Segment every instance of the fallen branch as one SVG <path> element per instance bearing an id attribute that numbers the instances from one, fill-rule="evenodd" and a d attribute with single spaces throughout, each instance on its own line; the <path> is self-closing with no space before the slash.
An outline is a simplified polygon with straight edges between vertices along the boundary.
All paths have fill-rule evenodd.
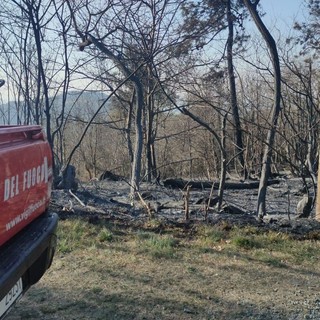
<path id="1" fill-rule="evenodd" d="M 146 203 L 146 202 L 141 195 L 140 192 L 137 191 L 136 193 L 138 196 L 141 202 L 146 209 L 149 216 L 150 217 L 152 218 L 153 217 L 153 213 L 151 207 L 149 203 Z"/>
<path id="2" fill-rule="evenodd" d="M 184 189 L 188 186 L 192 187 L 194 189 L 204 189 L 209 188 L 218 189 L 219 187 L 219 182 L 203 181 L 191 181 L 180 179 L 165 179 L 167 180 L 163 180 L 163 185 L 166 187 L 177 189 Z M 225 182 L 225 189 L 241 190 L 242 189 L 258 189 L 259 185 L 259 181 L 252 181 L 248 182 Z M 268 185 L 272 185 L 277 184 L 280 182 L 278 179 L 268 180 Z"/>
<path id="3" fill-rule="evenodd" d="M 69 190 L 69 194 L 72 196 L 79 202 L 81 206 L 85 207 L 86 205 L 72 192 L 70 188 Z"/>

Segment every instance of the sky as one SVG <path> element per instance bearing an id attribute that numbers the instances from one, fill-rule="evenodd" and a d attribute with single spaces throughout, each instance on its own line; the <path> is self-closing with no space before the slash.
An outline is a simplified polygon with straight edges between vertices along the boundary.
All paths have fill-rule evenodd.
<path id="1" fill-rule="evenodd" d="M 288 35 L 292 29 L 293 21 L 297 20 L 300 21 L 304 21 L 308 13 L 304 0 L 261 0 L 260 3 L 266 15 L 262 18 L 268 28 L 278 30 L 286 35 Z"/>

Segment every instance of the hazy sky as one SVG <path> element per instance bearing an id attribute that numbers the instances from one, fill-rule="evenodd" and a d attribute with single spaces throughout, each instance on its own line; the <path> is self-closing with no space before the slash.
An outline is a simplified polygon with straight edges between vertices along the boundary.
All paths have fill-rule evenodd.
<path id="1" fill-rule="evenodd" d="M 304 0 L 261 0 L 260 3 L 264 10 L 266 14 L 263 18 L 263 22 L 264 21 L 268 27 L 273 28 L 279 29 L 287 34 L 292 29 L 293 21 L 296 20 L 302 21 L 306 17 L 307 13 L 305 2 Z"/>

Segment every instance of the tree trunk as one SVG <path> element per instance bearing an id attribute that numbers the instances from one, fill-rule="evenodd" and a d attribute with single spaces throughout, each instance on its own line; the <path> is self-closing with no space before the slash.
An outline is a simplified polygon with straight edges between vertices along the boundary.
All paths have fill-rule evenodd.
<path id="1" fill-rule="evenodd" d="M 141 175 L 141 164 L 143 145 L 143 128 L 142 121 L 144 100 L 143 95 L 143 86 L 141 82 L 136 73 L 142 65 L 138 66 L 135 70 L 131 70 L 122 60 L 119 56 L 117 56 L 111 51 L 108 48 L 101 40 L 95 38 L 95 37 L 91 35 L 87 37 L 86 41 L 83 46 L 86 46 L 88 41 L 93 44 L 113 61 L 127 78 L 125 81 L 130 81 L 133 83 L 135 90 L 136 105 L 135 124 L 135 147 L 133 155 L 132 171 L 130 189 L 130 195 L 133 199 L 137 191 L 139 191 Z M 117 87 L 119 88 L 122 84 Z M 117 90 L 115 89 L 113 93 Z"/>
<path id="2" fill-rule="evenodd" d="M 219 189 L 218 193 L 219 199 L 219 203 L 218 207 L 220 208 L 223 201 L 223 197 L 225 185 L 226 174 L 227 168 L 226 169 L 227 164 L 226 161 L 227 156 L 225 148 L 225 136 L 226 114 L 223 118 L 222 123 L 222 137 L 218 137 L 220 136 L 211 128 L 209 124 L 205 122 L 185 108 L 180 109 L 180 110 L 183 114 L 187 115 L 211 133 L 218 144 L 220 152 L 221 166 L 220 174 Z"/>
<path id="3" fill-rule="evenodd" d="M 152 179 L 156 176 L 156 169 L 153 162 L 153 157 L 152 150 L 154 145 L 153 128 L 154 117 L 153 106 L 153 102 L 152 97 L 150 91 L 149 91 L 147 96 L 146 113 L 147 120 L 146 127 L 147 125 L 146 132 L 146 159 L 147 163 L 146 168 L 146 173 L 147 181 L 151 183 Z"/>
<path id="4" fill-rule="evenodd" d="M 317 127 L 317 119 L 316 115 L 314 111 L 316 108 L 313 101 L 312 86 L 312 65 L 313 64 L 309 63 L 309 69 L 307 85 L 306 92 L 307 92 L 306 101 L 308 112 L 308 124 L 309 128 L 308 133 L 308 145 L 306 159 L 306 165 L 311 176 L 314 182 L 317 178 L 315 174 L 315 166 L 316 152 L 317 148 L 315 147 L 317 138 L 316 137 L 316 132 L 315 128 Z"/>
<path id="5" fill-rule="evenodd" d="M 320 172 L 319 168 L 320 170 L 320 165 L 318 165 L 318 174 L 317 187 L 318 185 L 317 189 L 316 204 L 316 212 L 315 219 L 318 221 L 320 221 Z M 320 164 L 320 152 L 319 155 L 319 159 L 318 163 Z"/>
<path id="6" fill-rule="evenodd" d="M 39 22 L 39 8 L 37 5 L 36 7 L 28 6 L 29 12 L 29 16 L 33 30 L 35 40 L 36 44 L 38 65 L 38 75 L 37 84 L 38 84 L 36 101 L 35 110 L 35 120 L 37 124 L 41 124 L 42 117 L 42 113 L 41 109 L 42 107 L 40 100 L 40 96 L 43 95 L 44 101 L 44 111 L 46 118 L 46 133 L 47 139 L 53 154 L 54 148 L 54 144 L 51 127 L 51 117 L 49 97 L 49 90 L 46 77 L 46 73 L 44 69 L 43 62 L 42 53 L 41 28 Z M 56 165 L 54 156 L 52 155 L 53 172 L 55 173 L 57 171 L 55 169 Z"/>
<path id="7" fill-rule="evenodd" d="M 259 0 L 254 1 L 253 3 L 249 0 L 242 0 L 249 11 L 249 12 L 259 31 L 263 37 L 268 47 L 270 53 L 273 66 L 274 76 L 274 101 L 272 110 L 271 127 L 269 130 L 265 144 L 259 189 L 258 193 L 257 210 L 258 215 L 261 219 L 266 213 L 266 202 L 267 184 L 270 173 L 271 160 L 273 147 L 278 119 L 281 108 L 280 104 L 281 92 L 281 73 L 278 53 L 275 41 L 261 19 L 257 11 L 257 7 Z"/>
<path id="8" fill-rule="evenodd" d="M 246 179 L 248 178 L 248 174 L 244 158 L 244 148 L 243 143 L 242 130 L 240 121 L 238 104 L 237 100 L 237 96 L 235 79 L 233 63 L 233 47 L 234 35 L 233 16 L 231 10 L 231 0 L 227 0 L 227 13 L 228 29 L 227 52 L 227 57 L 228 73 L 230 93 L 230 101 L 235 129 L 236 150 L 242 171 L 243 178 Z"/>
<path id="9" fill-rule="evenodd" d="M 128 153 L 130 161 L 131 166 L 132 165 L 134 157 L 132 145 L 131 136 L 132 119 L 133 111 L 133 107 L 135 95 L 134 91 L 133 89 L 131 100 L 130 98 L 129 107 L 127 118 L 126 121 L 126 129 L 125 131 L 127 143 Z"/>
<path id="10" fill-rule="evenodd" d="M 143 104 L 143 90 L 142 85 L 138 78 L 132 75 L 131 80 L 133 81 L 136 92 L 136 105 L 135 124 L 136 128 L 135 129 L 135 145 L 133 162 L 132 167 L 130 195 L 133 199 L 137 191 L 139 191 L 141 174 L 141 164 L 143 144 L 143 128 L 142 124 Z"/>
<path id="11" fill-rule="evenodd" d="M 221 143 L 222 147 L 221 156 L 221 164 L 220 177 L 218 193 L 218 199 L 219 197 L 218 206 L 218 211 L 220 211 L 222 207 L 226 178 L 227 169 L 227 165 L 226 152 L 225 153 L 226 147 L 226 128 L 227 114 L 226 114 L 222 116 L 221 127 Z"/>

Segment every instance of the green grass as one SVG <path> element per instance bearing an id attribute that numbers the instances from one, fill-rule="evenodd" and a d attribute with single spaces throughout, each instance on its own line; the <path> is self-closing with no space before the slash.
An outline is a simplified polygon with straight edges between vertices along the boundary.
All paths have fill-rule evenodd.
<path id="1" fill-rule="evenodd" d="M 198 231 L 198 239 L 201 240 L 204 245 L 211 245 L 220 242 L 224 239 L 225 239 L 227 235 L 226 231 L 223 230 L 218 228 L 215 228 L 207 226 L 202 226 Z"/>
<path id="2" fill-rule="evenodd" d="M 248 249 L 259 248 L 261 244 L 258 240 L 257 242 L 253 236 L 249 236 L 237 235 L 232 238 L 231 242 L 234 246 L 239 248 Z"/>
<path id="3" fill-rule="evenodd" d="M 219 226 L 203 226 L 198 228 L 197 232 L 191 242 L 182 242 L 173 234 L 157 234 L 151 231 L 127 231 L 120 241 L 131 239 L 135 244 L 141 254 L 146 254 L 154 258 L 176 258 L 182 246 L 188 247 L 192 244 L 192 248 L 204 253 L 208 253 L 214 251 L 217 247 L 236 252 L 239 250 L 250 251 L 252 255 L 258 256 L 266 262 L 271 251 L 273 255 L 269 261 L 276 261 L 274 255 L 278 256 L 295 263 L 315 262 L 319 256 L 319 247 L 314 245 L 318 241 L 312 240 L 299 241 L 292 239 L 289 235 L 275 232 L 262 232 L 257 229 L 252 227 L 240 228 L 235 227 L 229 230 L 225 230 Z M 94 225 L 82 220 L 77 219 L 60 222 L 58 238 L 58 252 L 66 254 L 78 249 L 102 247 L 110 245 L 111 242 L 115 242 L 119 238 L 110 227 L 103 225 Z"/>
<path id="4" fill-rule="evenodd" d="M 178 249 L 177 250 L 178 242 L 174 237 L 154 234 L 153 235 L 147 234 L 143 235 L 146 237 L 141 237 L 140 233 L 138 245 L 142 253 L 147 254 L 154 258 L 173 258 L 177 257 Z"/>
<path id="5" fill-rule="evenodd" d="M 77 249 L 92 247 L 98 246 L 105 242 L 109 242 L 114 240 L 115 236 L 113 234 L 106 226 L 94 225 L 82 220 L 76 219 L 74 220 L 67 220 L 62 223 L 60 222 L 58 230 L 58 251 L 62 253 L 67 253 Z"/>
<path id="6" fill-rule="evenodd" d="M 109 242 L 113 240 L 114 238 L 114 236 L 112 232 L 106 228 L 105 227 L 101 229 L 98 234 L 98 238 L 100 242 Z"/>
<path id="7" fill-rule="evenodd" d="M 229 225 L 210 226 L 204 225 L 187 230 L 176 228 L 154 228 L 156 221 L 149 222 L 141 228 L 123 227 L 107 223 L 91 224 L 76 218 L 59 222 L 58 249 L 52 267 L 40 282 L 29 291 L 13 311 L 8 320 L 23 319 L 45 320 L 54 319 L 119 319 L 123 320 L 136 319 L 186 320 L 211 319 L 286 319 L 292 318 L 298 311 L 301 319 L 311 310 L 304 302 L 303 294 L 311 301 L 318 299 L 316 288 L 320 287 L 320 267 L 318 261 L 320 254 L 320 241 L 312 240 L 297 241 L 285 234 L 273 232 L 265 232 L 253 227 L 233 228 Z"/>

